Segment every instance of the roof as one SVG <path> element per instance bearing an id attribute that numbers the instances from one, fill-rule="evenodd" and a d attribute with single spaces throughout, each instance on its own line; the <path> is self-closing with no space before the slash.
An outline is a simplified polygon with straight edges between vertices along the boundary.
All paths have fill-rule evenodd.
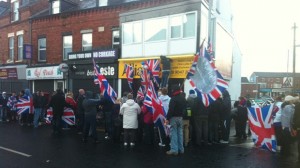
<path id="1" fill-rule="evenodd" d="M 282 77 L 293 77 L 293 73 L 291 72 L 253 72 L 251 76 L 254 76 L 252 75 L 259 77 L 268 77 L 273 78 L 280 77 L 284 78 Z M 297 77 L 300 77 L 300 73 L 295 73 L 296 78 Z"/>
<path id="2" fill-rule="evenodd" d="M 2 15 L 8 12 L 10 9 L 9 3 L 2 1 L 0 1 L 0 15 Z"/>
<path id="3" fill-rule="evenodd" d="M 241 77 L 241 83 L 249 83 L 249 81 L 247 77 Z"/>

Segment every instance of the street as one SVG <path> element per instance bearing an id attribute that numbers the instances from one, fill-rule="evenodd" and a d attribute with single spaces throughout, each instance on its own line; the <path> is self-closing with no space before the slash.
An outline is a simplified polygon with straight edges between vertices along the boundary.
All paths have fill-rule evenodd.
<path id="1" fill-rule="evenodd" d="M 87 143 L 81 143 L 81 135 L 76 134 L 76 131 L 72 129 L 63 131 L 61 135 L 52 135 L 52 130 L 50 126 L 42 126 L 36 129 L 26 126 L 22 127 L 16 123 L 0 123 L 0 168 L 78 168 L 115 167 L 130 168 L 135 167 L 140 168 L 169 167 L 187 167 L 191 168 L 195 167 L 209 167 L 216 168 L 220 167 L 237 168 L 241 167 L 246 168 L 273 168 L 277 167 L 292 168 L 299 168 L 300 164 L 297 160 L 296 147 L 290 157 L 282 157 L 279 153 L 274 153 L 264 150 L 255 148 L 250 138 L 245 141 L 238 141 L 231 137 L 230 144 L 216 144 L 209 146 L 202 146 L 198 147 L 191 145 L 185 148 L 185 153 L 178 156 L 169 156 L 165 154 L 168 148 L 162 148 L 157 145 L 149 146 L 139 143 L 134 147 L 124 147 L 122 143 L 114 143 L 109 140 L 105 140 L 103 131 L 99 131 L 98 135 L 101 142 L 95 145 L 90 138 Z"/>

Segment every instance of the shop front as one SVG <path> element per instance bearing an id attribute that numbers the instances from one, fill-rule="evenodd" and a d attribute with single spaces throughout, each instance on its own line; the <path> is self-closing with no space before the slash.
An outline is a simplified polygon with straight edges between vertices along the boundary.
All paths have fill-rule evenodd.
<path id="1" fill-rule="evenodd" d="M 110 85 L 117 91 L 118 72 L 117 55 L 117 51 L 113 49 L 109 50 L 101 50 L 93 51 L 77 52 L 69 53 L 67 62 L 69 69 L 67 79 L 68 77 L 68 83 L 69 89 L 73 91 L 77 95 L 79 89 L 89 90 L 94 92 L 95 94 L 99 94 L 99 86 L 94 83 L 94 72 L 93 59 L 94 59 L 99 68 L 101 73 L 105 76 Z"/>
<path id="2" fill-rule="evenodd" d="M 189 85 L 185 79 L 194 59 L 194 55 L 180 55 L 178 56 L 168 56 L 166 57 L 170 59 L 170 74 L 168 84 L 168 86 L 169 92 L 173 85 L 184 85 L 184 91 L 188 92 L 191 86 Z M 133 93 L 136 94 L 137 91 L 141 84 L 141 77 L 140 77 L 142 69 L 142 62 L 153 59 L 157 59 L 160 60 L 160 57 L 148 57 L 146 58 L 124 59 L 119 59 L 119 76 L 118 74 L 119 80 L 119 96 L 122 92 L 129 91 L 129 87 L 127 83 L 126 74 L 124 68 L 126 63 L 130 65 L 134 68 Z M 160 64 L 160 80 L 162 76 L 162 64 Z"/>
<path id="3" fill-rule="evenodd" d="M 0 91 L 2 92 L 4 91 L 10 94 L 12 92 L 18 92 L 23 89 L 28 88 L 28 83 L 25 76 L 25 72 L 27 65 L 14 65 L 12 66 L 6 66 L 0 67 Z"/>
<path id="4" fill-rule="evenodd" d="M 59 70 L 59 66 L 48 66 L 46 67 L 34 67 L 26 68 L 26 79 L 30 81 L 30 88 L 32 92 L 41 91 L 48 92 L 46 93 L 51 93 L 57 89 L 62 89 L 64 92 L 66 88 L 66 78 L 64 78 L 64 73 Z"/>

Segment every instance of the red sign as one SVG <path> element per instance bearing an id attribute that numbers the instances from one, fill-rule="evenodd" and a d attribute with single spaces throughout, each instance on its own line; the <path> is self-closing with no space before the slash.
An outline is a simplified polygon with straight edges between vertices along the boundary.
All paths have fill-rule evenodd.
<path id="1" fill-rule="evenodd" d="M 5 69 L 0 69 L 0 79 L 18 79 L 17 70 L 16 68 L 3 68 Z"/>

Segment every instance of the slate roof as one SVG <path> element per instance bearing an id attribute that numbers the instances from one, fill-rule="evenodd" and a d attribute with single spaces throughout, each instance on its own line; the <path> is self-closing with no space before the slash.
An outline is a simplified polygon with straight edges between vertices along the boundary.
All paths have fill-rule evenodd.
<path id="1" fill-rule="evenodd" d="M 241 77 L 241 83 L 249 83 L 249 81 L 247 77 Z"/>
<path id="2" fill-rule="evenodd" d="M 293 73 L 291 72 L 253 72 L 251 76 L 254 75 L 258 77 L 268 77 L 272 78 L 281 77 L 293 77 Z M 300 73 L 295 73 L 296 78 L 297 77 L 300 77 Z"/>
<path id="3" fill-rule="evenodd" d="M 0 1 L 0 16 L 5 14 L 9 12 L 10 10 L 10 8 L 9 3 L 2 1 Z"/>

